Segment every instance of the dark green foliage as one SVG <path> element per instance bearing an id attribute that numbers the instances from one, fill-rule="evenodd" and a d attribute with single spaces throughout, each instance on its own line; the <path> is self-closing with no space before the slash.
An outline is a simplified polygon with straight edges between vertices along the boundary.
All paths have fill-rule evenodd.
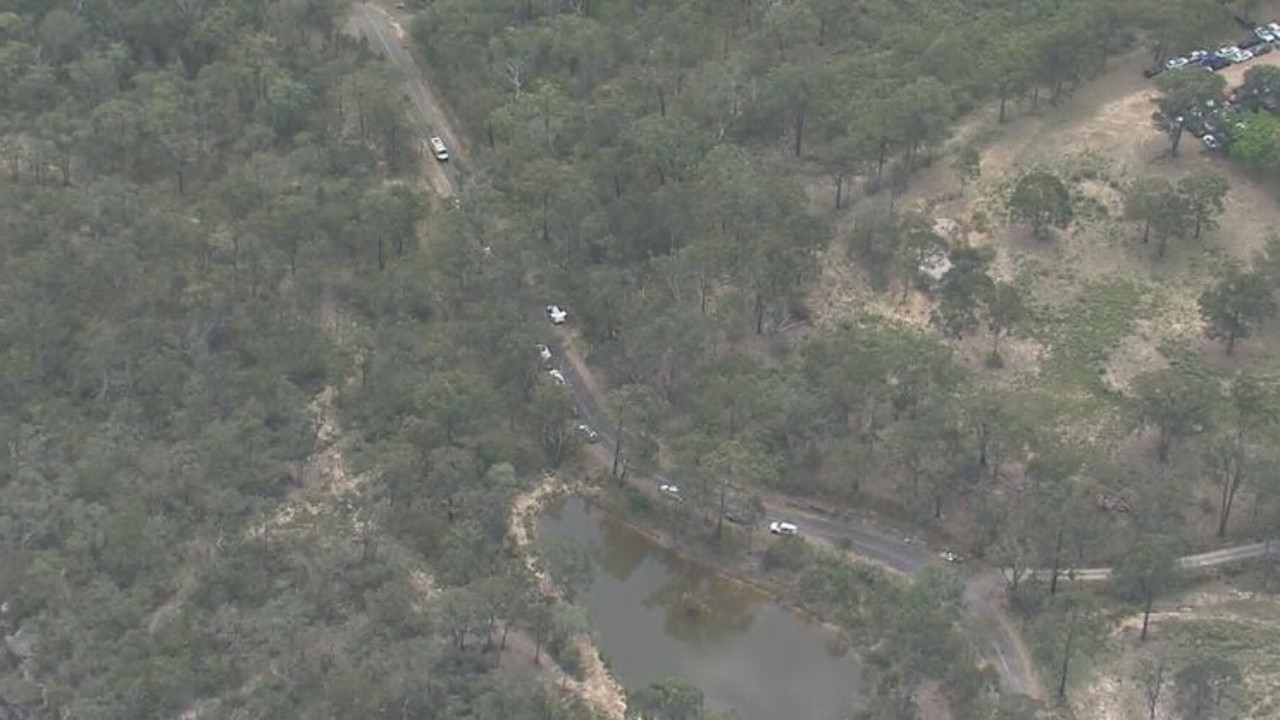
<path id="1" fill-rule="evenodd" d="M 348 8 L 340 2 L 167 4 L 131 0 L 52 9 L 27 2 L 0 7 L 0 305 L 0 434 L 6 451 L 0 478 L 0 636 L 24 638 L 27 663 L 2 667 L 6 710 L 26 717 L 173 718 L 199 704 L 205 715 L 379 717 L 393 707 L 399 718 L 577 718 L 538 685 L 493 672 L 505 627 L 532 627 L 525 576 L 505 551 L 509 500 L 533 462 L 522 438 L 534 436 L 524 396 L 533 337 L 511 320 L 514 300 L 483 302 L 511 272 L 485 267 L 462 289 L 423 255 L 416 226 L 431 210 L 416 182 L 384 182 L 416 171 L 403 95 L 384 65 L 338 29 Z M 337 443 L 356 482 L 338 499 L 339 454 L 323 452 Z M 441 587 L 438 607 L 411 580 L 419 567 Z M 466 616 L 449 615 L 465 598 Z"/>

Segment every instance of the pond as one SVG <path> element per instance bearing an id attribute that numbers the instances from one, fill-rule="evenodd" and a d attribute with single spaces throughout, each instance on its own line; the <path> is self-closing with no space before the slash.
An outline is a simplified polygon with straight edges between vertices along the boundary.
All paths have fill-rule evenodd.
<path id="1" fill-rule="evenodd" d="M 630 689 L 668 678 L 679 678 L 703 690 L 708 705 L 717 709 L 735 708 L 744 720 L 847 720 L 855 707 L 860 670 L 853 658 L 831 653 L 832 633 L 781 608 L 768 597 L 676 557 L 633 530 L 609 518 L 579 498 L 569 498 L 550 507 L 540 520 L 539 533 L 546 538 L 570 538 L 590 544 L 597 560 L 594 582 L 576 600 L 587 611 L 601 651 L 617 679 Z"/>

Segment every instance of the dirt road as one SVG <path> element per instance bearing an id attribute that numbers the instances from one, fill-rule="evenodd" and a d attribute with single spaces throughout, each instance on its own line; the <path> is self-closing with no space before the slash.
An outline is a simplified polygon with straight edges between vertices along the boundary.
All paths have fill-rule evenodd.
<path id="1" fill-rule="evenodd" d="M 433 162 L 427 153 L 423 166 L 427 181 L 441 197 L 450 198 L 459 194 L 463 183 L 466 148 L 465 143 L 454 128 L 447 113 L 431 87 L 409 48 L 407 18 L 398 18 L 379 6 L 366 2 L 354 4 L 349 17 L 351 29 L 368 39 L 372 47 L 383 54 L 390 65 L 399 73 L 405 94 L 410 102 L 413 118 L 420 126 L 419 142 L 435 135 L 442 138 L 449 150 L 450 160 L 446 163 Z"/>

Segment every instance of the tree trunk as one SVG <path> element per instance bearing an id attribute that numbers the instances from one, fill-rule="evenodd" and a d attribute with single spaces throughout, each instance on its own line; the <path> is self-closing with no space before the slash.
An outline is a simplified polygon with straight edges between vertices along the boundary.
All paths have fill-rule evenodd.
<path id="1" fill-rule="evenodd" d="M 1065 698 L 1065 689 L 1066 687 L 1075 634 L 1075 611 L 1073 610 L 1069 619 L 1068 629 L 1063 651 L 1062 661 L 1060 665 L 1057 692 L 1057 698 Z"/>
<path id="2" fill-rule="evenodd" d="M 799 107 L 796 112 L 794 131 L 795 131 L 794 150 L 795 157 L 799 158 L 802 153 L 802 143 L 805 119 L 805 107 L 803 103 Z"/>
<path id="3" fill-rule="evenodd" d="M 1172 439 L 1165 430 L 1161 430 L 1159 434 L 1157 446 L 1157 459 L 1162 463 L 1167 463 L 1172 442 Z"/>
<path id="4" fill-rule="evenodd" d="M 1149 626 L 1149 621 L 1154 601 L 1154 593 L 1148 593 L 1144 604 L 1143 613 L 1143 622 L 1140 637 L 1140 641 L 1146 642 Z"/>
<path id="5" fill-rule="evenodd" d="M 726 511 L 726 489 L 724 483 L 721 483 L 719 495 L 719 509 L 715 531 L 715 536 L 718 541 L 722 535 L 723 523 Z"/>
<path id="6" fill-rule="evenodd" d="M 618 476 L 622 447 L 623 449 L 623 425 L 621 421 L 617 424 L 616 431 L 616 437 L 613 457 L 612 470 L 612 474 L 615 478 Z"/>
<path id="7" fill-rule="evenodd" d="M 1065 536 L 1065 526 L 1060 525 L 1055 540 L 1054 550 L 1051 556 L 1051 569 L 1050 594 L 1055 595 L 1060 573 L 1060 554 Z"/>
<path id="8" fill-rule="evenodd" d="M 1223 490 L 1219 524 L 1217 535 L 1220 539 L 1225 537 L 1230 515 L 1232 510 L 1234 499 L 1243 479 L 1243 469 L 1241 458 L 1237 457 L 1233 462 L 1232 471 L 1225 480 Z"/>

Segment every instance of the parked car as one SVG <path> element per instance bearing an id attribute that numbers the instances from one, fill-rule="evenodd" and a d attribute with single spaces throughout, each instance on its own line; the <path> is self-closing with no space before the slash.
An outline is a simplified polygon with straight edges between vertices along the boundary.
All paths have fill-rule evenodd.
<path id="1" fill-rule="evenodd" d="M 1252 34 L 1242 39 L 1235 45 L 1241 49 L 1253 49 L 1266 43 L 1263 40 L 1255 35 Z"/>
<path id="2" fill-rule="evenodd" d="M 964 557 L 950 550 L 944 550 L 939 553 L 941 558 L 950 563 L 960 564 L 964 562 Z"/>
<path id="3" fill-rule="evenodd" d="M 1231 63 L 1238 64 L 1251 60 L 1254 56 L 1254 51 L 1248 50 L 1237 49 L 1234 53 L 1227 58 Z M 1263 45 L 1262 47 L 1268 47 L 1270 46 Z"/>
<path id="4" fill-rule="evenodd" d="M 1211 134 L 1206 134 L 1201 139 L 1206 148 L 1212 151 L 1222 151 L 1225 147 L 1225 143 L 1218 136 Z"/>
<path id="5" fill-rule="evenodd" d="M 1219 57 L 1213 57 L 1207 59 L 1202 62 L 1202 65 L 1212 71 L 1218 71 L 1233 64 L 1233 60 L 1229 58 Z"/>
<path id="6" fill-rule="evenodd" d="M 559 306 L 555 304 L 546 306 L 545 311 L 548 317 L 554 325 L 563 325 L 567 318 L 567 313 Z"/>
<path id="7" fill-rule="evenodd" d="M 1242 27 L 1248 30 L 1252 30 L 1258 27 L 1258 23 L 1242 14 L 1236 14 L 1234 17 L 1235 21 Z"/>
<path id="8" fill-rule="evenodd" d="M 1158 64 L 1149 67 L 1143 70 L 1143 76 L 1146 78 L 1152 78 L 1163 72 L 1167 68 L 1163 65 Z"/>
<path id="9" fill-rule="evenodd" d="M 548 370 L 548 375 L 555 384 L 562 386 L 567 386 L 567 381 L 564 375 L 557 369 Z"/>
<path id="10" fill-rule="evenodd" d="M 675 500 L 681 500 L 682 498 L 679 487 L 673 484 L 664 483 L 659 486 L 659 490 L 665 495 Z"/>
<path id="11" fill-rule="evenodd" d="M 798 535 L 798 527 L 793 523 L 782 521 L 774 521 L 769 524 L 769 529 L 772 534 L 779 535 Z"/>
<path id="12" fill-rule="evenodd" d="M 449 160 L 449 155 L 444 143 L 440 137 L 433 136 L 429 140 L 429 145 L 433 155 L 437 160 L 443 162 Z"/>
<path id="13" fill-rule="evenodd" d="M 1185 66 L 1190 62 L 1190 58 L 1179 56 L 1166 60 L 1165 65 L 1165 69 L 1170 70 L 1177 69 Z"/>
<path id="14" fill-rule="evenodd" d="M 1277 42 L 1277 37 L 1275 33 L 1271 31 L 1268 27 L 1261 26 L 1254 29 L 1254 32 L 1257 37 L 1263 41 L 1269 43 Z"/>
<path id="15" fill-rule="evenodd" d="M 1210 132 L 1205 121 L 1199 118 L 1191 118 L 1184 123 L 1184 129 L 1197 138 L 1201 138 Z"/>
<path id="16" fill-rule="evenodd" d="M 585 423 L 580 423 L 575 427 L 576 432 L 588 443 L 594 444 L 599 442 L 601 438 L 599 433 Z"/>
<path id="17" fill-rule="evenodd" d="M 535 346 L 540 358 L 543 363 L 550 363 L 553 357 L 550 348 L 545 344 L 540 343 Z"/>

